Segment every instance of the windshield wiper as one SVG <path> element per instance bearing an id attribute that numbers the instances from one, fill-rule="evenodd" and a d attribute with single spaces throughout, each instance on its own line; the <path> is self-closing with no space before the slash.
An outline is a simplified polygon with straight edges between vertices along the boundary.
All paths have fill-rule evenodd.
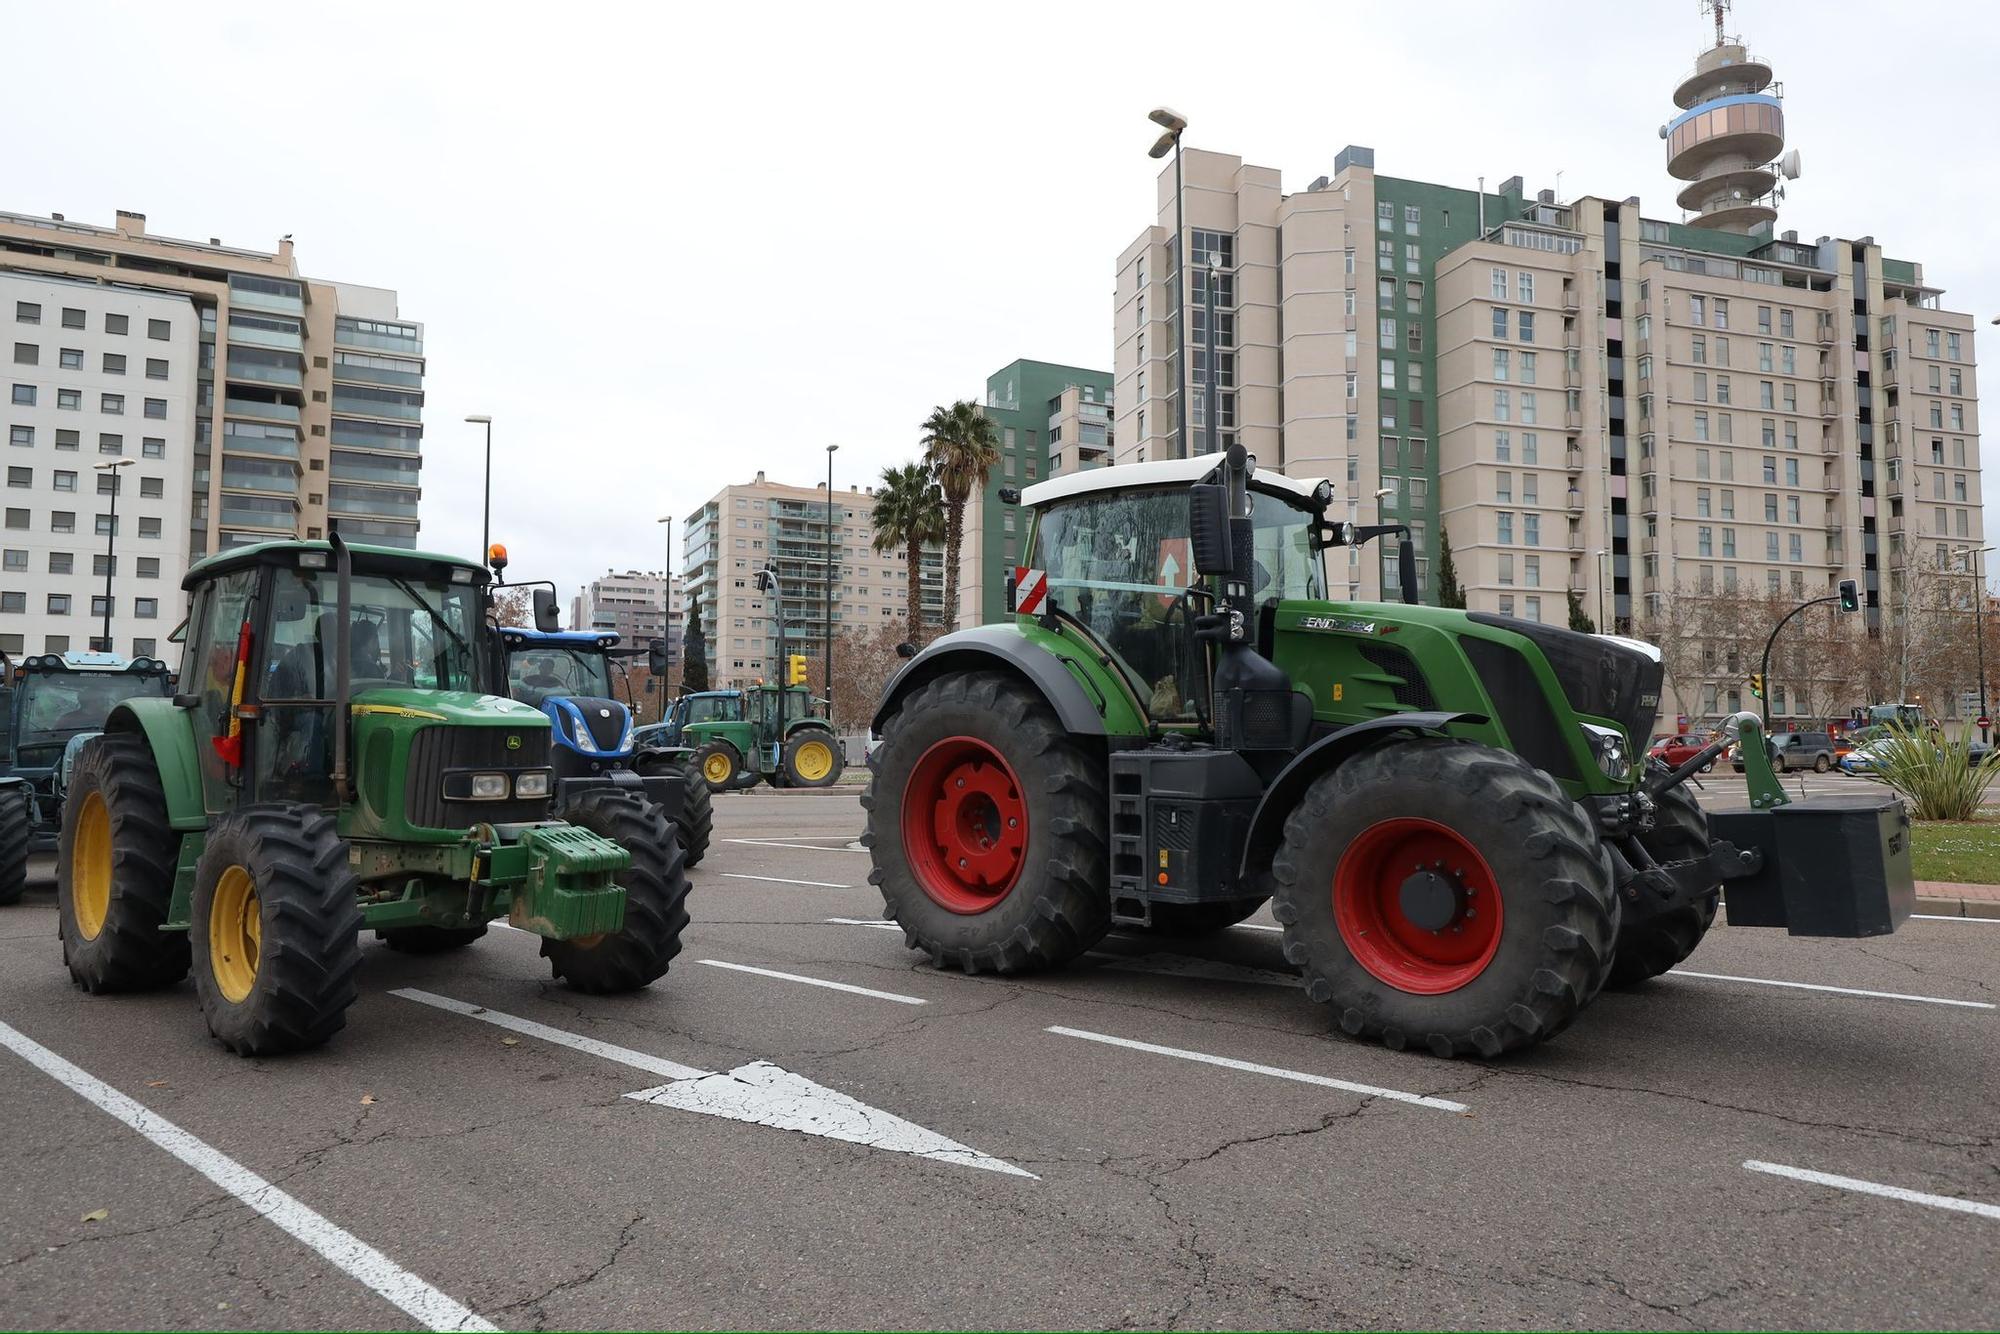
<path id="1" fill-rule="evenodd" d="M 459 634 L 430 602 L 409 583 L 400 577 L 389 576 L 389 582 L 407 595 L 432 617 L 433 622 L 447 633 L 470 661 L 471 649 L 464 637 Z"/>

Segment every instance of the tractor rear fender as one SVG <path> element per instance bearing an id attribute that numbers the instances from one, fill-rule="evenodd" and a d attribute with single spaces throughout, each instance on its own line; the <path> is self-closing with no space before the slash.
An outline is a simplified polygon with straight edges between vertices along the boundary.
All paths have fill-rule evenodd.
<path id="1" fill-rule="evenodd" d="M 1025 681 L 1051 705 L 1064 729 L 1073 735 L 1102 737 L 1109 731 L 1143 733 L 1144 729 L 1119 689 L 1095 684 L 1087 688 L 1079 672 L 1089 673 L 1088 665 L 1071 666 L 1066 659 L 1011 624 L 993 624 L 960 631 L 939 638 L 908 662 L 889 682 L 871 724 L 876 733 L 904 697 L 938 676 L 984 670 L 996 670 Z M 1107 715 L 1114 725 L 1107 729 Z"/>
<path id="2" fill-rule="evenodd" d="M 1344 727 L 1307 746 L 1282 769 L 1262 797 L 1254 815 L 1242 856 L 1241 873 L 1246 881 L 1267 875 L 1281 841 L 1285 822 L 1314 780 L 1360 753 L 1401 735 L 1448 735 L 1447 728 L 1454 723 L 1477 725 L 1487 722 L 1486 716 L 1470 713 L 1437 711 L 1394 714 Z"/>
<path id="3" fill-rule="evenodd" d="M 204 831 L 208 824 L 191 711 L 178 707 L 170 698 L 139 698 L 125 700 L 114 707 L 105 723 L 105 732 L 143 734 L 156 761 L 165 793 L 170 827 L 177 831 Z"/>

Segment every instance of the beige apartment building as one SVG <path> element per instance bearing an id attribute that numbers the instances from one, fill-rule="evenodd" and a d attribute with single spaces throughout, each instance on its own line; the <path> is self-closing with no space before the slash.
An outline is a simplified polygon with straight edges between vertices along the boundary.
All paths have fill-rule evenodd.
<path id="1" fill-rule="evenodd" d="M 184 501 L 179 507 L 181 569 L 161 572 L 173 589 L 187 561 L 235 545 L 281 537 L 320 538 L 334 522 L 352 540 L 407 547 L 416 545 L 420 489 L 424 358 L 422 325 L 401 318 L 395 291 L 302 277 L 288 236 L 271 252 L 149 234 L 144 215 L 120 211 L 112 228 L 15 213 L 0 213 L 0 275 L 24 283 L 61 282 L 78 291 L 146 294 L 188 310 L 189 412 L 164 433 L 166 458 L 185 460 Z M 50 357 L 75 344 L 59 327 L 50 331 Z M 95 310 L 93 301 L 58 303 Z"/>
<path id="2" fill-rule="evenodd" d="M 787 653 L 803 653 L 816 661 L 822 656 L 827 625 L 829 555 L 834 569 L 831 622 L 838 670 L 838 639 L 845 633 L 904 620 L 907 597 L 907 558 L 901 549 L 880 554 L 872 549 L 875 488 L 855 486 L 836 492 L 830 507 L 826 485 L 796 486 L 770 481 L 761 469 L 749 483 L 727 486 L 684 520 L 681 583 L 686 600 L 699 603 L 712 686 L 717 689 L 779 678 L 778 628 L 782 620 Z M 928 552 L 922 576 L 928 614 L 935 616 L 941 605 L 941 558 Z M 764 594 L 757 589 L 757 571 L 771 567 L 779 580 L 777 594 Z M 828 512 L 832 515 L 831 547 L 828 541 Z"/>
<path id="3" fill-rule="evenodd" d="M 1287 195 L 1278 172 L 1226 154 L 1186 149 L 1182 165 L 1190 267 L 1185 315 L 1176 314 L 1173 164 L 1160 173 L 1154 221 L 1119 256 L 1115 296 L 1115 456 L 1123 463 L 1207 448 L 1205 297 L 1215 284 L 1217 445 L 1240 440 L 1265 468 L 1332 479 L 1352 521 L 1408 523 L 1429 601 L 1437 596 L 1444 537 L 1469 607 L 1559 624 L 1576 612 L 1607 631 L 1655 627 L 1676 595 L 1772 592 L 1802 600 L 1856 579 L 1871 633 L 1897 625 L 1918 568 L 1959 569 L 1984 539 L 1972 315 L 1949 311 L 1919 264 L 1886 256 L 1875 240 L 1771 234 L 1776 180 L 1797 164 L 1750 165 L 1782 150 L 1782 109 L 1764 68 L 1734 44 L 1706 54 L 1675 96 L 1685 113 L 1668 127 L 1669 168 L 1686 180 L 1687 223 L 1647 217 L 1637 197 L 1527 195 L 1518 176 L 1491 192 L 1378 176 L 1371 148 L 1343 149 L 1329 175 Z M 1333 567 L 1334 595 L 1375 600 L 1394 587 L 1393 543 L 1381 543 Z M 1710 716 L 1744 705 L 1751 663 L 1714 661 L 1686 712 Z M 1181 413 L 1179 327 L 1188 327 L 1188 413 Z M 1772 700 L 1779 717 L 1798 711 L 1796 701 Z"/>
<path id="4" fill-rule="evenodd" d="M 686 607 L 681 576 L 658 571 L 607 571 L 580 590 L 572 601 L 571 629 L 617 632 L 626 646 L 644 646 L 654 639 L 668 639 L 671 659 L 677 661 Z"/>

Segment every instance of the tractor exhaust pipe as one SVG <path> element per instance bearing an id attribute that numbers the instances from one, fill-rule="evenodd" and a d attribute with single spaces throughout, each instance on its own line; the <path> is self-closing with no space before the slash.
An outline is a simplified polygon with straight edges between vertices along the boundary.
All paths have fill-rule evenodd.
<path id="1" fill-rule="evenodd" d="M 337 592 L 337 624 L 333 732 L 332 784 L 338 798 L 344 802 L 349 797 L 348 776 L 351 677 L 350 642 L 352 554 L 337 529 L 329 524 L 328 538 L 335 554 Z"/>

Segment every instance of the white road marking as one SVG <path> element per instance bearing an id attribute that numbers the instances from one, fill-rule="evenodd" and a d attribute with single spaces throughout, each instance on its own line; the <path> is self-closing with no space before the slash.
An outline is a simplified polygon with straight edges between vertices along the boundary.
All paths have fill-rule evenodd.
<path id="1" fill-rule="evenodd" d="M 395 1263 L 383 1254 L 226 1155 L 6 1024 L 0 1022 L 0 1044 L 206 1178 L 412 1318 L 424 1328 L 435 1331 L 494 1331 L 497 1327 Z"/>
<path id="2" fill-rule="evenodd" d="M 483 1007 L 416 989 L 397 989 L 392 994 L 662 1076 L 672 1082 L 625 1095 L 636 1100 L 1000 1173 L 1037 1179 L 1033 1174 L 762 1060 L 720 1075 Z"/>
<path id="3" fill-rule="evenodd" d="M 2000 925 L 2000 918 L 1984 918 L 1955 915 L 1910 914 L 1912 919 L 1975 923 L 1987 925 Z"/>
<path id="4" fill-rule="evenodd" d="M 771 847 L 799 851 L 818 851 L 867 852 L 858 844 L 852 843 L 833 847 L 811 844 L 790 843 L 767 839 L 729 838 L 720 841 L 738 844 Z"/>
<path id="5" fill-rule="evenodd" d="M 920 998 L 833 981 L 718 960 L 705 958 L 695 961 L 704 965 L 777 979 L 801 983 L 822 988 L 912 1005 L 920 1005 L 927 1002 Z"/>
<path id="6" fill-rule="evenodd" d="M 1819 984 L 1708 973 L 1676 968 L 1670 970 L 1668 975 L 1707 979 L 1864 997 L 1926 1003 L 1954 1007 L 1992 1010 L 1999 1007 L 1992 1003 L 1850 988 Z"/>
<path id="7" fill-rule="evenodd" d="M 1356 1093 L 1438 1110 L 1462 1114 L 1470 1111 L 1467 1105 L 1446 1099 L 1375 1086 L 1156 1044 L 1060 1026 L 1049 1026 L 1045 1032 L 1247 1072 Z"/>
<path id="8" fill-rule="evenodd" d="M 763 882 L 803 886 L 847 889 L 855 886 L 842 883 L 828 882 L 800 879 L 793 879 L 738 873 L 725 873 L 720 873 L 723 877 Z"/>
<path id="9" fill-rule="evenodd" d="M 825 920 L 830 924 L 852 925 L 880 930 L 901 931 L 901 926 L 895 922 L 876 919 L 857 919 L 841 917 L 834 917 Z"/>
<path id="10" fill-rule="evenodd" d="M 1755 1160 L 1746 1160 L 1741 1166 L 1752 1171 L 1951 1211 L 1968 1213 L 2000 1220 L 2000 1206 L 1952 1197 L 1936 1195 L 1859 1179 Z"/>

